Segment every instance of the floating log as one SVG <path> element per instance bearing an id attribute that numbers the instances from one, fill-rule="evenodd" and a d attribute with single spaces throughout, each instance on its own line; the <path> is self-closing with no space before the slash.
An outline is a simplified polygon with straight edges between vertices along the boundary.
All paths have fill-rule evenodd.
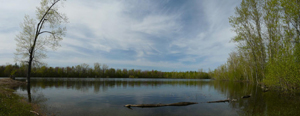
<path id="1" fill-rule="evenodd" d="M 251 93 L 250 95 L 246 95 L 241 97 L 242 98 L 247 98 L 251 97 Z"/>
<path id="2" fill-rule="evenodd" d="M 208 101 L 207 103 L 216 103 L 225 102 L 229 102 L 231 100 L 229 99 L 227 99 L 225 100 L 212 101 Z"/>
<path id="3" fill-rule="evenodd" d="M 130 107 L 128 108 L 133 107 L 155 107 L 170 106 L 185 106 L 195 104 L 199 104 L 196 102 L 177 102 L 179 103 L 164 104 L 128 104 L 124 106 L 126 107 Z"/>

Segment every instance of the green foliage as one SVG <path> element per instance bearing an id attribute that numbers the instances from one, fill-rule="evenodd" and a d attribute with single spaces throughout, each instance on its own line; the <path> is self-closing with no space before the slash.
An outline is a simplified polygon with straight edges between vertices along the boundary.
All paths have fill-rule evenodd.
<path id="1" fill-rule="evenodd" d="M 273 87 L 280 87 L 281 90 L 293 92 L 299 92 L 299 87 L 300 87 L 299 83 L 300 81 L 300 77 L 299 64 L 295 63 L 295 58 L 294 60 L 293 55 L 288 56 L 290 57 L 283 57 L 281 58 L 277 61 L 270 61 L 268 64 L 268 68 L 267 66 L 268 72 L 266 78 L 263 82 L 268 85 L 270 85 Z M 285 59 L 282 59 L 283 58 Z"/>
<path id="2" fill-rule="evenodd" d="M 211 77 L 217 79 L 249 81 L 258 83 L 263 82 L 268 86 L 286 91 L 298 91 L 300 86 L 300 41 L 299 37 L 300 33 L 300 1 L 294 0 L 243 0 L 238 8 L 236 7 L 234 16 L 229 17 L 229 22 L 233 28 L 237 35 L 231 41 L 238 43 L 237 50 L 239 52 L 233 52 L 230 54 L 226 64 L 220 66 L 210 73 Z"/>
<path id="3" fill-rule="evenodd" d="M 130 74 L 129 78 L 137 78 L 135 76 L 131 75 Z"/>

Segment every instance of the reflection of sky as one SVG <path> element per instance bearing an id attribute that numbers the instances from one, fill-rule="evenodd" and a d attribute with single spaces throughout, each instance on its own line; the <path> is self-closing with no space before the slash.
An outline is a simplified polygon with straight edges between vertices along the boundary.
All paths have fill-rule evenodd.
<path id="1" fill-rule="evenodd" d="M 102 85 L 99 91 L 95 93 L 95 85 L 88 85 L 83 87 L 83 89 L 77 89 L 64 86 L 54 86 L 43 89 L 39 86 L 35 86 L 30 89 L 34 90 L 31 95 L 41 93 L 48 99 L 45 103 L 47 106 L 49 111 L 57 113 L 59 115 L 100 115 L 98 114 L 107 115 L 195 115 L 199 114 L 208 115 L 218 115 L 225 113 L 224 115 L 233 115 L 235 112 L 230 111 L 227 103 L 217 104 L 200 103 L 215 100 L 225 99 L 227 98 L 212 88 L 209 80 L 203 81 L 188 79 L 149 79 L 103 79 L 100 81 L 116 80 L 125 82 L 126 81 L 144 82 L 153 81 L 166 82 L 179 81 L 181 82 L 196 81 L 198 85 L 187 85 L 183 83 L 174 84 L 162 83 L 155 86 L 144 85 L 136 86 L 116 86 L 109 86 L 104 90 Z M 134 108 L 131 110 L 123 106 L 127 104 L 140 104 L 175 103 L 177 102 L 200 102 L 197 104 L 188 106 L 178 107 L 142 108 Z M 47 83 L 47 81 L 42 82 L 32 81 L 33 85 L 36 83 Z M 27 92 L 19 90 L 16 92 L 25 94 Z M 87 79 L 88 81 L 92 81 L 94 79 Z M 78 79 L 83 82 L 83 79 Z"/>

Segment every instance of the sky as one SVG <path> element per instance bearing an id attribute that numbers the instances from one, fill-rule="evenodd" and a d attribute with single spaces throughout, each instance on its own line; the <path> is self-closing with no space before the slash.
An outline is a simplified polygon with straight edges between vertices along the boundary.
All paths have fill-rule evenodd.
<path id="1" fill-rule="evenodd" d="M 56 50 L 51 49 L 47 50 L 47 58 L 42 60 L 48 66 L 57 67 L 75 66 L 84 63 L 89 64 L 92 68 L 94 63 L 107 64 L 110 68 L 121 69 L 125 68 L 132 69 L 170 71 L 192 71 L 214 69 L 226 62 L 230 52 L 235 49 L 235 44 L 229 41 L 236 35 L 232 30 L 228 18 L 234 15 L 234 9 L 240 4 L 241 0 L 68 0 L 56 5 L 64 6 L 58 9 L 67 16 L 70 22 L 66 24 L 67 30 L 66 36 L 60 43 L 61 47 Z M 17 61 L 14 60 L 16 49 L 16 36 L 21 30 L 20 25 L 23 21 L 25 15 L 35 18 L 36 9 L 40 4 L 38 0 L 0 0 L 0 65 L 13 64 Z"/>

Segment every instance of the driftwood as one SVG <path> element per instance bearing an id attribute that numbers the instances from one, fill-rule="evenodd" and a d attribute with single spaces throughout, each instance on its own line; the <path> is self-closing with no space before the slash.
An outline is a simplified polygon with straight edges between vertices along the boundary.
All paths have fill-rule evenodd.
<path id="1" fill-rule="evenodd" d="M 199 104 L 196 102 L 177 102 L 179 103 L 164 104 L 128 104 L 124 106 L 129 108 L 132 107 L 155 107 L 170 106 L 185 106 L 195 104 Z"/>
<path id="2" fill-rule="evenodd" d="M 170 106 L 185 106 L 195 104 L 199 104 L 196 102 L 177 102 L 179 103 L 164 104 L 128 104 L 124 106 L 127 107 L 131 109 L 130 107 L 155 107 Z M 225 100 L 209 101 L 205 103 L 213 103 L 228 102 L 234 102 L 238 100 L 236 99 L 232 99 L 230 100 L 229 98 Z M 251 94 L 249 95 L 242 96 L 242 98 L 247 98 L 251 97 Z"/>
<path id="3" fill-rule="evenodd" d="M 207 103 L 216 103 L 225 102 L 229 102 L 231 100 L 229 99 L 227 99 L 225 100 L 212 101 L 208 101 Z"/>
<path id="4" fill-rule="evenodd" d="M 39 115 L 40 114 L 35 111 L 30 110 L 30 112 L 35 114 L 39 116 Z"/>

